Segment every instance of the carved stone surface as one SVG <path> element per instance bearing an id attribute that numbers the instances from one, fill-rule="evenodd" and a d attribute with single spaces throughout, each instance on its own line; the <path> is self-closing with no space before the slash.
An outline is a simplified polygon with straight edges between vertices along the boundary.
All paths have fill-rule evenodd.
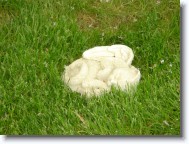
<path id="1" fill-rule="evenodd" d="M 129 90 L 130 86 L 136 86 L 139 82 L 141 75 L 139 70 L 133 66 L 131 64 L 134 57 L 134 55 L 132 49 L 124 45 L 114 45 L 110 46 L 101 46 L 95 47 L 85 51 L 82 56 L 83 57 L 75 61 L 68 66 L 65 66 L 65 70 L 62 77 L 63 81 L 69 86 L 72 91 L 80 92 L 83 96 L 85 94 L 89 97 L 95 95 L 97 96 L 101 94 L 105 91 L 110 91 L 112 85 L 113 85 L 127 91 Z"/>

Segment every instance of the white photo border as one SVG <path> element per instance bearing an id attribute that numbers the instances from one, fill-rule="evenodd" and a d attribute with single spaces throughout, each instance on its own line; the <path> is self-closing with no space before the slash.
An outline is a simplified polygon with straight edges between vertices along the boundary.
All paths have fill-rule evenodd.
<path id="1" fill-rule="evenodd" d="M 189 86 L 188 89 L 189 83 L 189 78 L 187 74 L 189 74 L 189 64 L 186 62 L 189 62 L 189 27 L 188 29 L 189 23 L 189 4 L 188 0 L 180 0 L 181 6 L 180 12 L 181 16 L 180 23 L 180 28 L 181 32 L 180 32 L 181 60 L 181 68 L 180 66 L 181 74 L 180 84 L 181 88 L 181 135 L 176 137 L 172 136 L 137 136 L 133 136 L 129 137 L 125 136 L 121 137 L 90 137 L 92 136 L 86 137 L 80 137 L 72 136 L 68 137 L 64 136 L 60 137 L 39 137 L 35 136 L 27 137 L 22 136 L 18 137 L 14 136 L 10 136 L 0 135 L 0 144 L 34 144 L 32 143 L 39 144 L 54 144 L 54 143 L 58 144 L 62 143 L 71 144 L 97 144 L 95 143 L 102 144 L 112 144 L 116 143 L 123 144 L 127 143 L 132 144 L 160 144 L 158 143 L 165 144 L 188 144 L 189 142 L 188 134 L 189 132 L 189 126 L 187 122 L 189 121 L 189 113 L 186 111 L 189 110 Z"/>

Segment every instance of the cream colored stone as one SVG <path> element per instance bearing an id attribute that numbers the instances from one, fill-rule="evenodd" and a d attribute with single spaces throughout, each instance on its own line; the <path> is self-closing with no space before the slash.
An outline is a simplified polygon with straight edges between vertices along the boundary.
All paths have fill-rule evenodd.
<path id="1" fill-rule="evenodd" d="M 113 86 L 119 87 L 123 90 L 127 90 L 131 86 L 136 86 L 139 82 L 141 75 L 139 70 L 133 66 L 131 64 L 134 57 L 133 50 L 128 47 L 124 45 L 113 45 L 111 46 L 100 46 L 87 50 L 83 53 L 82 58 L 79 59 L 75 61 L 68 66 L 65 66 L 65 70 L 63 75 L 62 78 L 63 80 L 70 88 L 73 91 L 79 92 L 80 94 L 85 95 L 85 94 L 89 97 L 95 95 L 97 96 L 102 94 L 102 93 L 106 91 L 106 92 L 110 91 L 112 85 Z"/>

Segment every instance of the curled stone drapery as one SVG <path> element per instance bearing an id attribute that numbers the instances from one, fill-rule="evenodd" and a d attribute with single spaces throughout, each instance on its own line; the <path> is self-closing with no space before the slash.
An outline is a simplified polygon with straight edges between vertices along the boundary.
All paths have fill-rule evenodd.
<path id="1" fill-rule="evenodd" d="M 75 91 L 81 93 L 82 95 L 86 95 L 85 94 L 89 97 L 93 95 L 99 95 L 103 93 L 101 92 L 106 92 L 110 91 L 112 85 L 113 85 L 122 89 L 128 91 L 131 86 L 136 86 L 139 82 L 141 75 L 139 70 L 133 66 L 131 64 L 134 57 L 134 55 L 132 49 L 127 46 L 123 45 L 114 45 L 110 46 L 98 46 L 85 51 L 82 56 L 83 57 L 75 61 L 68 66 L 65 66 L 65 70 L 62 77 L 64 83 L 68 85 L 72 91 Z"/>

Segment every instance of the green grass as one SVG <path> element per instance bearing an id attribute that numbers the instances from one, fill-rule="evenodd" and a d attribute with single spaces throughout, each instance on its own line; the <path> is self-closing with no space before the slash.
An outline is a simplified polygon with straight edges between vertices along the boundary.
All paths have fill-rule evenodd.
<path id="1" fill-rule="evenodd" d="M 172 0 L 168 0 L 162 1 L 158 4 L 156 0 L 113 0 L 109 3 L 101 3 L 96 0 L 88 0 L 84 1 L 72 0 L 0 0 L 0 134 L 11 135 L 180 135 L 180 36 L 180 1 Z M 86 99 L 77 93 L 71 92 L 69 88 L 63 84 L 61 77 L 64 67 L 80 57 L 83 52 L 87 49 L 99 45 L 111 45 L 113 44 L 125 44 L 132 48 L 135 54 L 133 65 L 140 69 L 142 76 L 140 83 L 137 88 L 136 93 L 132 94 L 113 89 L 111 92 L 99 98 Z M 159 62 L 164 59 L 164 63 Z"/>

